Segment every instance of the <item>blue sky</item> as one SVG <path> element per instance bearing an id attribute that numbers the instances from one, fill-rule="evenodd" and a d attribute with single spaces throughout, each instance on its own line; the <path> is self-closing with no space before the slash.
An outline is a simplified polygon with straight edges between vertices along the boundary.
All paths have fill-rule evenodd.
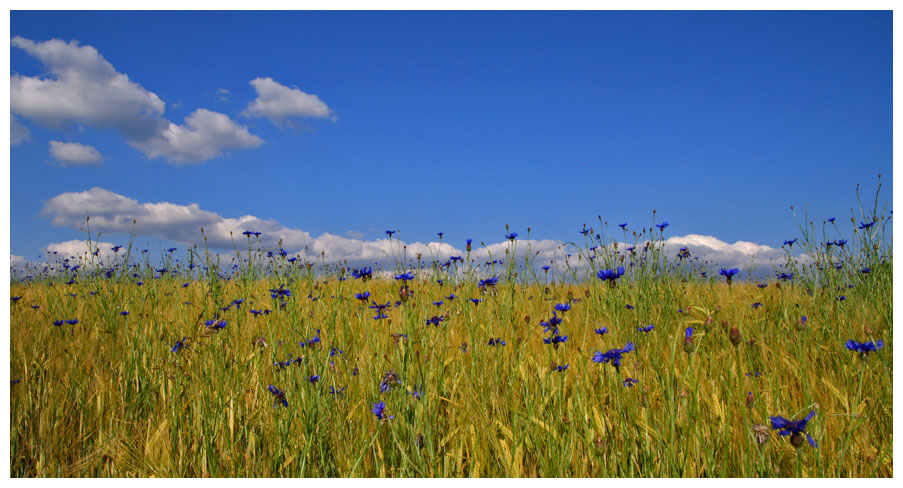
<path id="1" fill-rule="evenodd" d="M 810 218 L 849 220 L 857 182 L 872 196 L 880 172 L 887 202 L 892 194 L 892 16 L 890 12 L 128 12 L 14 12 L 10 14 L 11 111 L 14 117 L 10 152 L 11 254 L 34 260 L 48 245 L 84 238 L 79 226 L 86 213 L 96 214 L 105 242 L 124 243 L 124 221 L 140 214 L 138 245 L 158 249 L 199 240 L 198 221 L 245 230 L 235 219 L 250 215 L 295 246 L 308 243 L 345 250 L 384 238 L 386 229 L 399 229 L 405 242 L 434 242 L 438 231 L 459 250 L 467 237 L 493 244 L 503 240 L 506 223 L 523 236 L 550 241 L 578 240 L 582 224 L 597 226 L 598 214 L 613 228 L 626 220 L 634 230 L 651 224 L 652 211 L 671 224 L 665 236 L 703 235 L 728 243 L 747 241 L 774 248 L 798 233 L 789 206 L 810 207 Z"/>

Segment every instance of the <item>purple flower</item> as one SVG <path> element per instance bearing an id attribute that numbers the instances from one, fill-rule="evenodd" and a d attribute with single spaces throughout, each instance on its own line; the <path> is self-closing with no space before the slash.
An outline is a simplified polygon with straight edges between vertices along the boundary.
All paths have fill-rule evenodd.
<path id="1" fill-rule="evenodd" d="M 627 353 L 635 349 L 635 347 L 633 343 L 628 342 L 623 349 L 612 349 L 604 353 L 597 351 L 594 354 L 593 359 L 592 357 L 593 362 L 604 364 L 610 362 L 618 371 L 620 364 L 620 360 L 622 359 L 622 355 Z"/>
<path id="2" fill-rule="evenodd" d="M 778 430 L 780 428 L 779 435 L 784 436 L 791 435 L 791 444 L 798 448 L 802 446 L 803 440 L 802 436 L 805 435 L 809 443 L 813 447 L 818 447 L 817 443 L 806 430 L 807 423 L 817 412 L 811 411 L 806 417 L 800 420 L 792 421 L 780 416 L 770 417 L 772 428 Z"/>
<path id="3" fill-rule="evenodd" d="M 274 404 L 274 408 L 278 406 L 281 403 L 284 407 L 288 407 L 288 403 L 286 397 L 285 392 L 280 390 L 273 385 L 269 385 L 268 390 L 273 395 L 275 399 Z"/>
<path id="4" fill-rule="evenodd" d="M 883 348 L 884 344 L 882 340 L 878 340 L 877 342 L 858 342 L 851 339 L 846 342 L 845 345 L 848 350 L 854 351 L 859 353 L 864 356 L 871 352 L 875 352 L 879 349 Z"/>
<path id="5" fill-rule="evenodd" d="M 382 401 L 379 402 L 372 405 L 371 411 L 378 419 L 383 421 L 393 419 L 395 416 L 389 416 L 385 414 L 386 404 Z"/>
<path id="6" fill-rule="evenodd" d="M 619 279 L 625 272 L 624 267 L 618 267 L 617 270 L 609 269 L 604 269 L 597 272 L 597 277 L 603 281 L 609 281 L 609 283 L 614 284 L 615 280 Z"/>

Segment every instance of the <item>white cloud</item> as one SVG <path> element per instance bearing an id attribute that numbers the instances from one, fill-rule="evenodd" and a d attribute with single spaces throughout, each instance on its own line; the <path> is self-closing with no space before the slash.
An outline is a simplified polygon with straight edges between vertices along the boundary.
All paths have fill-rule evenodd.
<path id="1" fill-rule="evenodd" d="M 263 139 L 250 133 L 247 129 L 237 124 L 226 115 L 205 109 L 198 109 L 186 118 L 184 126 L 169 122 L 166 128 L 150 138 L 138 141 L 130 141 L 131 145 L 141 150 L 152 159 L 161 156 L 178 163 L 201 162 L 221 156 L 228 150 L 253 148 L 263 144 Z"/>
<path id="2" fill-rule="evenodd" d="M 305 93 L 296 87 L 288 87 L 277 82 L 270 78 L 255 78 L 250 83 L 257 93 L 257 98 L 251 102 L 243 113 L 247 117 L 266 118 L 278 125 L 291 118 L 298 117 L 308 117 L 325 118 L 330 116 L 331 111 L 327 105 L 315 95 Z"/>
<path id="3" fill-rule="evenodd" d="M 94 252 L 98 252 L 97 256 L 103 260 L 117 256 L 112 249 L 115 245 L 108 242 L 102 242 L 92 241 L 89 246 L 86 240 L 72 240 L 62 242 L 49 244 L 43 248 L 43 252 L 61 259 L 66 258 L 86 258 L 89 262 Z M 122 249 L 119 254 L 125 254 Z M 71 264 L 78 264 L 77 262 Z"/>
<path id="4" fill-rule="evenodd" d="M 79 46 L 77 41 L 66 42 L 56 39 L 38 43 L 18 36 L 11 40 L 12 46 L 22 49 L 42 62 L 52 76 L 42 77 L 29 77 L 16 74 L 11 76 L 11 110 L 22 116 L 51 127 L 62 127 L 76 122 L 99 127 L 114 127 L 121 131 L 129 138 L 143 138 L 157 131 L 162 121 L 159 117 L 164 111 L 164 102 L 155 94 L 130 80 L 127 75 L 120 73 L 92 46 Z"/>
<path id="5" fill-rule="evenodd" d="M 13 146 L 19 145 L 29 140 L 30 140 L 30 130 L 23 124 L 11 113 L 10 130 L 10 145 Z"/>
<path id="6" fill-rule="evenodd" d="M 680 248 L 686 246 L 691 254 L 702 256 L 705 260 L 710 261 L 724 267 L 739 267 L 752 266 L 754 267 L 775 264 L 783 261 L 787 254 L 781 249 L 744 241 L 738 241 L 732 244 L 727 243 L 714 237 L 694 234 L 690 234 L 681 237 L 677 236 L 665 239 L 665 251 L 670 260 L 676 255 Z"/>
<path id="7" fill-rule="evenodd" d="M 84 145 L 77 143 L 66 143 L 58 141 L 50 141 L 50 155 L 62 165 L 66 166 L 85 165 L 97 165 L 103 161 L 103 157 L 99 151 L 92 146 Z"/>
<path id="8" fill-rule="evenodd" d="M 176 125 L 163 117 L 165 104 L 159 97 L 119 72 L 92 46 L 79 46 L 77 41 L 66 42 L 56 39 L 43 42 L 36 42 L 17 36 L 10 41 L 12 46 L 22 49 L 42 62 L 50 74 L 40 77 L 31 77 L 14 74 L 10 78 L 11 112 L 53 128 L 62 128 L 77 124 L 100 128 L 113 128 L 119 131 L 133 147 L 143 151 L 150 159 L 162 157 L 172 162 L 197 162 L 221 156 L 224 152 L 235 149 L 245 149 L 259 146 L 264 141 L 233 121 L 226 115 L 199 108 L 185 120 L 185 125 Z"/>
<path id="9" fill-rule="evenodd" d="M 425 265 L 435 259 L 444 261 L 451 256 L 464 256 L 467 252 L 443 241 L 406 243 L 397 239 L 364 240 L 325 233 L 315 237 L 300 229 L 286 227 L 273 220 L 263 219 L 250 215 L 230 219 L 202 209 L 195 202 L 185 205 L 166 202 L 141 202 L 98 187 L 82 192 L 61 194 L 45 202 L 42 214 L 51 219 L 53 225 L 80 229 L 89 215 L 91 230 L 107 233 L 128 233 L 132 231 L 141 236 L 151 236 L 189 245 L 203 243 L 201 227 L 211 248 L 227 250 L 232 248 L 234 240 L 242 250 L 248 239 L 241 233 L 247 230 L 261 232 L 260 241 L 263 246 L 274 249 L 279 243 L 290 254 L 312 259 L 322 256 L 329 262 L 347 261 L 354 263 L 392 262 L 394 258 L 402 261 L 404 251 L 409 261 L 415 261 L 419 252 Z M 720 266 L 730 267 L 765 266 L 783 261 L 785 255 L 782 249 L 743 241 L 730 244 L 711 236 L 691 234 L 680 237 L 671 237 L 664 242 L 664 251 L 669 260 L 674 261 L 679 247 L 687 246 L 693 256 L 699 256 Z M 580 258 L 576 249 L 559 241 L 547 239 L 517 241 L 515 246 L 506 241 L 489 244 L 485 246 L 474 244 L 470 257 L 479 263 L 490 259 L 517 260 L 521 264 L 526 255 L 538 266 L 552 263 L 554 269 L 563 269 L 566 258 L 571 269 L 588 267 L 586 260 Z M 508 249 L 516 249 L 516 256 L 505 254 Z M 622 242 L 618 247 L 622 252 L 626 247 Z"/>
<path id="10" fill-rule="evenodd" d="M 361 233 L 353 230 L 348 230 L 344 233 L 346 237 L 353 239 L 362 239 L 365 235 Z"/>

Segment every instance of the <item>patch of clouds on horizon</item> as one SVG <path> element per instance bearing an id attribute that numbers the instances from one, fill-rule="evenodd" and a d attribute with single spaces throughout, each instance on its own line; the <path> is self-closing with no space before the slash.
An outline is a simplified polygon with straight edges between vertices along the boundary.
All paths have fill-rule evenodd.
<path id="1" fill-rule="evenodd" d="M 250 82 L 257 93 L 257 98 L 247 106 L 242 115 L 249 118 L 266 118 L 279 127 L 291 118 L 301 117 L 328 118 L 332 113 L 328 106 L 316 95 L 306 93 L 294 86 L 290 87 L 281 84 L 269 77 L 264 78 L 258 77 Z"/>
<path id="2" fill-rule="evenodd" d="M 54 226 L 78 229 L 84 225 L 86 217 L 90 216 L 91 229 L 102 232 L 130 234 L 133 230 L 138 236 L 152 236 L 187 245 L 202 244 L 204 235 L 210 248 L 231 249 L 236 245 L 242 250 L 247 239 L 242 233 L 247 230 L 263 233 L 260 238 L 251 238 L 252 242 L 274 249 L 280 244 L 289 254 L 312 260 L 322 258 L 333 263 L 347 260 L 351 264 L 368 264 L 401 260 L 408 264 L 420 253 L 424 263 L 447 260 L 452 256 L 465 256 L 466 252 L 445 242 L 407 243 L 394 239 L 365 240 L 326 233 L 314 238 L 306 231 L 284 226 L 274 220 L 247 215 L 236 218 L 227 218 L 203 209 L 196 203 L 183 205 L 166 202 L 142 202 L 96 187 L 86 191 L 60 194 L 45 202 L 41 215 L 49 218 Z M 730 244 L 711 236 L 691 234 L 669 238 L 662 243 L 668 260 L 674 260 L 680 247 L 688 246 L 692 254 L 726 267 L 763 266 L 780 262 L 786 255 L 782 249 L 743 241 Z M 521 259 L 526 255 L 539 266 L 549 264 L 557 269 L 587 267 L 586 259 L 581 259 L 577 250 L 560 241 L 547 240 L 519 240 L 514 244 L 504 241 L 474 248 L 470 257 L 477 261 L 496 259 Z M 505 254 L 508 249 L 515 251 L 514 255 Z"/>
<path id="3" fill-rule="evenodd" d="M 22 144 L 30 140 L 30 129 L 23 124 L 17 117 L 11 113 L 10 116 L 10 146 L 16 146 Z"/>
<path id="4" fill-rule="evenodd" d="M 93 146 L 83 145 L 79 143 L 68 143 L 57 141 L 49 141 L 49 155 L 63 166 L 74 166 L 99 165 L 104 159 L 100 152 Z"/>
<path id="5" fill-rule="evenodd" d="M 364 236 L 364 234 L 353 230 L 348 230 L 344 233 L 346 237 L 353 239 L 362 239 Z"/>
<path id="6" fill-rule="evenodd" d="M 13 74 L 10 79 L 10 106 L 13 113 L 51 128 L 62 129 L 78 124 L 99 128 L 113 128 L 120 132 L 131 146 L 145 153 L 148 158 L 164 157 L 167 161 L 176 163 L 199 162 L 218 157 L 231 150 L 255 148 L 261 145 L 263 140 L 238 124 L 226 115 L 200 108 L 187 117 L 184 125 L 178 125 L 164 118 L 165 103 L 156 95 L 118 71 L 92 46 L 81 46 L 74 40 L 67 43 L 59 39 L 37 42 L 17 36 L 11 40 L 11 45 L 21 49 L 41 62 L 49 72 L 49 76 L 32 77 Z"/>

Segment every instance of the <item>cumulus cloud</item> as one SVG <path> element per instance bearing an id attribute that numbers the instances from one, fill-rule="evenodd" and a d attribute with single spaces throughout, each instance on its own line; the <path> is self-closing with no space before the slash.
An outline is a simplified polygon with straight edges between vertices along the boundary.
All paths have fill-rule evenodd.
<path id="1" fill-rule="evenodd" d="M 30 130 L 23 124 L 15 116 L 11 114 L 10 129 L 10 145 L 13 146 L 19 145 L 30 140 Z"/>
<path id="2" fill-rule="evenodd" d="M 253 148 L 263 144 L 263 139 L 250 133 L 247 129 L 237 124 L 226 115 L 205 109 L 198 109 L 186 118 L 184 126 L 169 122 L 164 130 L 144 140 L 129 141 L 131 145 L 142 151 L 151 159 L 162 156 L 171 161 L 180 163 L 201 162 L 221 156 L 228 150 Z"/>
<path id="3" fill-rule="evenodd" d="M 21 49 L 42 62 L 48 72 L 47 76 L 33 77 L 12 74 L 10 81 L 10 105 L 13 113 L 52 128 L 65 128 L 76 123 L 99 128 L 113 128 L 119 131 L 132 146 L 142 151 L 150 158 L 163 157 L 172 163 L 198 162 L 217 157 L 230 150 L 252 148 L 261 145 L 263 141 L 223 114 L 201 109 L 187 117 L 184 125 L 176 125 L 163 117 L 165 104 L 159 97 L 114 68 L 96 49 L 90 46 L 80 46 L 77 41 L 66 42 L 56 39 L 43 42 L 37 42 L 17 36 L 11 40 L 11 45 Z"/>
<path id="4" fill-rule="evenodd" d="M 665 240 L 665 251 L 668 256 L 675 256 L 681 247 L 686 247 L 695 255 L 703 256 L 705 260 L 710 261 L 724 267 L 739 267 L 750 266 L 754 267 L 773 264 L 783 260 L 787 256 L 782 249 L 745 241 L 738 241 L 732 244 L 727 243 L 714 237 L 695 234 L 689 234 L 685 236 L 675 236 Z"/>
<path id="5" fill-rule="evenodd" d="M 58 141 L 50 141 L 50 155 L 63 166 L 90 165 L 97 165 L 103 161 L 103 157 L 99 151 L 92 146 L 84 145 L 77 143 L 66 143 Z"/>
<path id="6" fill-rule="evenodd" d="M 89 258 L 95 251 L 99 253 L 96 255 L 103 260 L 115 257 L 116 253 L 112 251 L 114 244 L 107 242 L 101 242 L 93 241 L 89 244 L 84 240 L 72 240 L 62 242 L 49 244 L 43 248 L 43 253 L 62 258 Z"/>
<path id="7" fill-rule="evenodd" d="M 281 84 L 268 77 L 255 79 L 250 82 L 257 93 L 257 98 L 251 102 L 243 113 L 247 117 L 266 118 L 278 125 L 291 118 L 302 117 L 326 118 L 331 114 L 331 110 L 318 96 L 306 93 L 295 87 L 289 87 Z"/>
<path id="8" fill-rule="evenodd" d="M 391 262 L 395 259 L 402 260 L 405 255 L 410 262 L 420 253 L 423 263 L 428 264 L 434 259 L 443 261 L 452 256 L 464 256 L 466 252 L 445 242 L 406 243 L 396 238 L 368 240 L 325 233 L 315 237 L 300 229 L 285 226 L 273 220 L 247 215 L 235 218 L 228 218 L 203 209 L 197 203 L 143 202 L 100 188 L 93 188 L 83 192 L 63 193 L 45 202 L 42 212 L 56 226 L 80 228 L 89 215 L 92 230 L 108 233 L 129 233 L 133 229 L 139 236 L 151 236 L 189 245 L 203 243 L 202 227 L 209 246 L 215 249 L 232 249 L 233 241 L 243 248 L 247 238 L 241 233 L 248 230 L 261 232 L 260 244 L 270 249 L 280 244 L 289 254 L 311 259 L 323 256 L 329 262 L 347 261 L 357 263 Z M 680 247 L 686 246 L 694 256 L 728 267 L 765 266 L 783 261 L 784 253 L 781 249 L 743 241 L 730 244 L 711 236 L 692 234 L 680 237 L 671 237 L 664 242 L 664 252 L 673 261 Z M 538 265 L 551 264 L 554 269 L 562 269 L 566 261 L 571 268 L 585 268 L 588 264 L 573 247 L 557 240 L 518 240 L 515 246 L 506 241 L 474 246 L 471 258 L 480 262 L 492 259 L 521 260 L 527 256 Z"/>

